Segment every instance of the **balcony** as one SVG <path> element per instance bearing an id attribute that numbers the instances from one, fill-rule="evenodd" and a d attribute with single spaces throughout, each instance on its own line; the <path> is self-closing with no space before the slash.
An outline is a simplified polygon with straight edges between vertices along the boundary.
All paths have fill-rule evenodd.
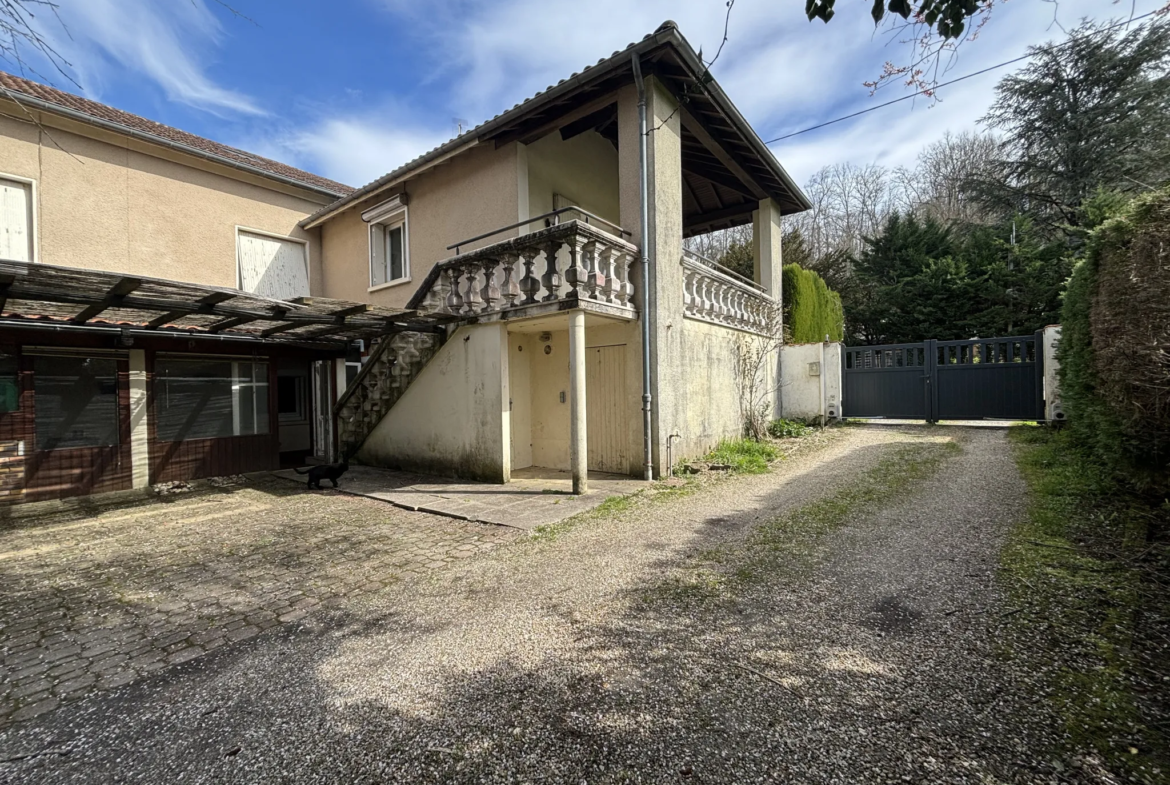
<path id="1" fill-rule="evenodd" d="M 778 303 L 765 293 L 763 286 L 734 272 L 703 256 L 685 249 L 681 262 L 683 269 L 684 313 L 686 317 L 756 334 L 770 336 L 778 329 Z"/>
<path id="2" fill-rule="evenodd" d="M 434 266 L 407 307 L 426 313 L 479 321 L 492 318 L 511 319 L 582 307 L 626 319 L 636 318 L 634 286 L 630 279 L 631 266 L 639 251 L 636 246 L 583 220 L 573 219 L 535 232 L 498 242 L 454 257 Z M 565 212 L 561 210 L 460 243 L 455 248 Z M 565 208 L 592 217 L 577 208 Z"/>

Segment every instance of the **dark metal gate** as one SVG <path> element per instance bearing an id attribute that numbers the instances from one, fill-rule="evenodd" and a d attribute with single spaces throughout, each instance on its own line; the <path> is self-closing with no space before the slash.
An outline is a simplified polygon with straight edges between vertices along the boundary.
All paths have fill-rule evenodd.
<path id="1" fill-rule="evenodd" d="M 989 419 L 1038 420 L 1044 418 L 1042 344 L 1041 333 L 1033 335 L 954 341 L 929 340 L 919 343 L 878 346 L 845 347 L 843 358 L 843 415 L 854 418 L 924 419 L 928 421 Z"/>

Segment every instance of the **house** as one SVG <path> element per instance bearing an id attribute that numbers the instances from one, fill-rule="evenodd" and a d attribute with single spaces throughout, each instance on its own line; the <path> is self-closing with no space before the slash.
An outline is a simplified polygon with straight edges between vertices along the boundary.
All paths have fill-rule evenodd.
<path id="1" fill-rule="evenodd" d="M 204 355 L 221 343 L 225 354 L 269 358 L 265 369 L 232 380 L 232 407 L 267 372 L 270 432 L 279 431 L 297 396 L 280 369 L 309 377 L 312 443 L 266 445 L 264 462 L 241 456 L 232 469 L 266 468 L 283 452 L 345 453 L 370 464 L 501 482 L 529 466 L 571 471 L 578 491 L 586 488 L 588 470 L 643 476 L 662 475 L 670 461 L 697 454 L 742 431 L 740 354 L 744 341 L 775 331 L 780 291 L 780 218 L 808 207 L 807 200 L 720 88 L 673 23 L 357 190 L 134 118 L 94 121 L 118 112 L 86 101 L 78 119 L 56 90 L 47 100 L 27 83 L 5 83 L 25 106 L 5 109 L 0 144 L 21 149 L 27 166 L 0 165 L 0 179 L 26 189 L 28 240 L 24 274 L 36 276 L 37 264 L 82 268 L 122 278 L 88 282 L 90 299 L 57 315 L 89 331 L 102 314 L 117 316 L 118 304 L 151 305 L 123 290 L 145 276 L 184 282 L 189 309 L 181 322 L 165 311 L 145 322 L 147 335 L 124 326 L 149 314 L 99 320 L 130 345 L 108 347 L 140 377 L 145 437 L 171 428 L 165 409 L 167 340 Z M 749 222 L 755 227 L 755 274 L 750 281 L 684 251 L 685 237 Z M 80 340 L 80 332 L 48 342 L 35 306 L 10 314 L 11 298 L 0 321 L 22 401 L 36 387 L 37 357 L 12 327 L 18 322 L 46 346 Z M 45 205 L 71 192 L 84 205 L 87 235 Z M 25 423 L 24 440 L 0 429 L 11 451 L 28 450 L 37 429 Z M 234 432 L 195 452 L 238 453 Z M 180 373 L 188 409 L 202 406 L 198 384 Z M 235 312 L 205 300 L 228 295 L 249 303 Z M 67 164 L 79 151 L 100 161 L 92 170 Z M 188 449 L 156 437 L 143 451 Z M 207 462 L 176 470 L 178 477 L 213 471 Z M 364 363 L 339 343 L 362 340 Z M 118 379 L 118 394 L 131 399 L 134 383 Z M 68 134 L 64 152 L 44 140 Z M 39 125 L 11 118 L 39 111 Z M 250 354 L 231 342 L 255 342 Z"/>

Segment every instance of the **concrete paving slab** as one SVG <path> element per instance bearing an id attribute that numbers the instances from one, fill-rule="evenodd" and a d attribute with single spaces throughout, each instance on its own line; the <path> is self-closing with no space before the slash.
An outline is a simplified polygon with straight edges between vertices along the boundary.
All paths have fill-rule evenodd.
<path id="1" fill-rule="evenodd" d="M 401 471 L 355 465 L 340 480 L 340 490 L 346 493 L 386 502 L 404 509 L 440 515 L 461 520 L 506 526 L 531 531 L 540 526 L 555 524 L 581 512 L 592 509 L 611 497 L 637 493 L 646 487 L 646 483 L 626 476 L 589 472 L 589 493 L 579 496 L 572 494 L 571 475 L 567 472 L 536 467 L 515 471 L 509 484 L 497 484 L 451 480 Z M 308 477 L 291 470 L 273 472 L 277 477 L 305 484 Z M 331 484 L 326 480 L 323 487 L 330 488 Z"/>

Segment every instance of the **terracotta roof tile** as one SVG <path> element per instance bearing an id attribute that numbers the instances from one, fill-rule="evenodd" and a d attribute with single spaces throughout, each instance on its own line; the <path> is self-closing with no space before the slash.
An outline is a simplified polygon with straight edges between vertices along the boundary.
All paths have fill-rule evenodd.
<path id="1" fill-rule="evenodd" d="M 272 175 L 293 180 L 319 190 L 323 190 L 340 197 L 351 194 L 354 188 L 323 177 L 144 118 L 49 86 L 0 71 L 0 93 L 14 93 L 17 100 L 23 95 L 85 115 L 95 120 L 118 125 L 134 131 L 155 137 L 163 141 L 182 145 L 231 163 L 242 164 Z"/>

